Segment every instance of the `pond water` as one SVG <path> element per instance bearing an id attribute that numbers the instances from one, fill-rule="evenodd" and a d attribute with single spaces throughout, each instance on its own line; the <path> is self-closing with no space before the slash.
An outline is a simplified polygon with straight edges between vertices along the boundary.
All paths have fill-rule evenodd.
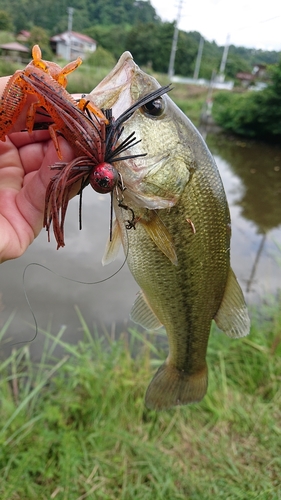
<path id="1" fill-rule="evenodd" d="M 281 148 L 230 138 L 219 134 L 213 135 L 208 134 L 206 140 L 216 160 L 226 191 L 232 218 L 232 266 L 243 289 L 248 303 L 261 301 L 270 294 L 275 294 L 281 285 Z M 109 230 L 109 195 L 98 195 L 89 187 L 84 191 L 83 206 L 83 230 L 78 231 L 78 198 L 70 202 L 65 229 L 66 246 L 57 251 L 54 237 L 49 244 L 44 230 L 22 258 L 0 265 L 0 327 L 14 311 L 15 316 L 1 344 L 1 350 L 7 353 L 16 342 L 27 342 L 33 338 L 35 330 L 33 318 L 25 298 L 23 287 L 23 274 L 27 264 L 36 263 L 48 267 L 56 273 L 76 280 L 91 282 L 102 280 L 116 272 L 123 265 L 124 257 L 121 252 L 115 263 L 102 268 L 101 261 Z M 31 265 L 26 269 L 24 281 L 25 289 L 38 324 L 39 333 L 30 346 L 34 358 L 40 357 L 45 338 L 40 330 L 51 330 L 55 336 L 65 324 L 64 340 L 75 342 L 81 338 L 81 327 L 75 309 L 76 305 L 91 328 L 94 323 L 100 331 L 105 327 L 112 335 L 130 327 L 129 313 L 138 289 L 126 265 L 115 275 L 102 283 L 91 285 L 80 284 L 68 281 L 36 265 Z"/>

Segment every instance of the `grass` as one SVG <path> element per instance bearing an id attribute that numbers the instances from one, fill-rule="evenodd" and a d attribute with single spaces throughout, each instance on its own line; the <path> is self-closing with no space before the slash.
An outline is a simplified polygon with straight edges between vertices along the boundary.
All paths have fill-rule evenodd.
<path id="1" fill-rule="evenodd" d="M 67 89 L 69 93 L 87 93 L 91 92 L 104 77 L 108 75 L 112 68 L 100 67 L 93 67 L 89 65 L 85 62 L 75 71 L 69 75 Z"/>
<path id="2" fill-rule="evenodd" d="M 210 378 L 208 392 L 202 403 L 158 413 L 145 409 L 143 400 L 146 387 L 156 367 L 165 356 L 166 346 L 161 340 L 159 348 L 154 335 L 133 330 L 124 333 L 119 340 L 111 340 L 108 335 L 99 336 L 95 329 L 90 329 L 78 311 L 85 339 L 77 345 L 66 344 L 63 340 L 63 329 L 54 336 L 50 332 L 40 331 L 46 341 L 41 361 L 36 367 L 30 358 L 28 347 L 17 349 L 0 366 L 1 377 L 0 388 L 1 405 L 0 414 L 0 496 L 2 500 L 52 499 L 63 500 L 101 499 L 168 500 L 250 499 L 269 500 L 281 499 L 281 318 L 280 301 L 270 301 L 253 314 L 251 335 L 247 338 L 234 341 L 215 331 L 211 335 L 208 356 Z M 64 346 L 64 356 L 58 360 L 53 357 L 56 345 Z M 2 330 L 2 336 L 9 327 L 9 321 Z"/>

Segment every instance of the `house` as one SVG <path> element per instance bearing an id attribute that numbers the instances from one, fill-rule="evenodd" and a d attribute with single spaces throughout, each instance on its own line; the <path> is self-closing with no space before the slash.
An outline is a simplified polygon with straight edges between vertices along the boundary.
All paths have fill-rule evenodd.
<path id="1" fill-rule="evenodd" d="M 267 71 L 266 73 L 267 66 L 262 64 L 256 64 L 253 68 L 252 74 L 253 73 L 254 74 L 256 78 L 266 78 L 267 76 Z"/>
<path id="2" fill-rule="evenodd" d="M 23 62 L 30 54 L 30 49 L 27 47 L 17 42 L 10 42 L 12 43 L 1 44 L 0 46 L 1 52 L 3 57 L 5 57 L 10 60 L 12 60 L 16 62 Z"/>
<path id="3" fill-rule="evenodd" d="M 30 32 L 26 30 L 22 30 L 18 33 L 17 37 L 17 41 L 20 42 L 24 42 L 24 43 L 28 42 L 28 41 L 30 37 Z"/>
<path id="4" fill-rule="evenodd" d="M 75 59 L 78 57 L 85 58 L 87 54 L 95 51 L 97 47 L 97 42 L 89 36 L 72 31 L 67 31 L 60 34 L 54 36 L 50 39 L 50 43 L 52 48 L 56 55 L 64 59 L 69 60 Z"/>
<path id="5" fill-rule="evenodd" d="M 254 75 L 251 73 L 244 72 L 240 72 L 236 74 L 236 79 L 239 80 L 242 87 L 247 88 L 253 83 L 255 79 L 255 75 Z"/>
<path id="6" fill-rule="evenodd" d="M 263 64 L 254 64 L 253 68 L 251 73 L 243 72 L 238 72 L 236 75 L 236 79 L 239 80 L 241 86 L 245 88 L 253 87 L 253 84 L 256 88 L 258 81 L 263 80 L 263 81 L 268 79 L 267 71 L 267 66 Z M 267 85 L 265 84 L 260 86 L 260 89 L 266 87 Z M 261 83 L 263 82 L 258 82 Z"/>

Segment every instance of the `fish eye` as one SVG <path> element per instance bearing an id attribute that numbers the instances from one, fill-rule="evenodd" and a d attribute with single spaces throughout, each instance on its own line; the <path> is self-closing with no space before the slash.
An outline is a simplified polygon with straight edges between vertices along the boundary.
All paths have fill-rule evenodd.
<path id="1" fill-rule="evenodd" d="M 148 102 L 144 105 L 141 108 L 143 112 L 147 115 L 156 117 L 161 116 L 164 111 L 165 107 L 165 103 L 161 97 L 159 97 L 155 99 Z"/>

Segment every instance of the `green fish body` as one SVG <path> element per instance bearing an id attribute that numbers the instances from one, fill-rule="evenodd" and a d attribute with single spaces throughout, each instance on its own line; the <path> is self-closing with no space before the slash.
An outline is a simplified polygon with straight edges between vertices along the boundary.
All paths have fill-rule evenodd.
<path id="1" fill-rule="evenodd" d="M 134 113 L 124 126 L 126 136 L 133 131 L 141 141 L 133 152 L 148 153 L 146 157 L 126 160 L 115 165 L 122 177 L 126 190 L 115 198 L 114 206 L 116 215 L 113 238 L 107 249 L 105 261 L 112 260 L 118 248 L 118 242 L 122 241 L 130 270 L 141 289 L 133 307 L 131 316 L 134 321 L 146 328 L 153 329 L 164 325 L 169 340 L 169 356 L 157 371 L 146 392 L 146 404 L 149 408 L 159 410 L 198 401 L 204 397 L 207 389 L 207 373 L 206 354 L 212 319 L 228 335 L 234 338 L 246 335 L 249 331 L 249 317 L 241 289 L 230 266 L 230 219 L 229 210 L 222 182 L 215 162 L 200 134 L 169 97 L 165 95 Z M 144 73 L 136 66 L 129 53 L 125 53 L 110 75 L 93 92 L 91 97 L 98 106 L 113 107 L 114 116 L 133 103 L 159 86 L 155 79 Z M 134 228 L 127 229 L 130 213 L 134 214 Z M 129 207 L 130 211 L 119 206 Z"/>

